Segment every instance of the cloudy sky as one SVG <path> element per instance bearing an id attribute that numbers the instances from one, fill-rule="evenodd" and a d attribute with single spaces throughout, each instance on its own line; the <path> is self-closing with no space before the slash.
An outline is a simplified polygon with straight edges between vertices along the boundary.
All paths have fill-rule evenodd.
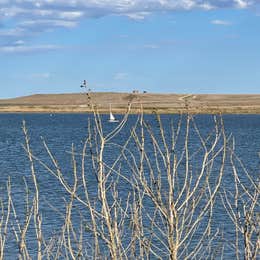
<path id="1" fill-rule="evenodd" d="M 136 89 L 152 92 L 199 93 L 260 93 L 260 0 L 96 0 L 0 0 L 0 98 L 12 97 L 37 93 L 55 93 L 80 92 L 79 86 L 83 79 L 87 80 L 90 88 L 94 91 L 129 91 Z"/>

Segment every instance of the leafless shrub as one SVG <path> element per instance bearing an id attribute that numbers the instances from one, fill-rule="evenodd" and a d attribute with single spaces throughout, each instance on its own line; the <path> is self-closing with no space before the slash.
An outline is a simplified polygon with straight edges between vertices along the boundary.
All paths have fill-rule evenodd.
<path id="1" fill-rule="evenodd" d="M 223 190 L 222 201 L 224 206 L 235 228 L 235 241 L 230 242 L 235 251 L 236 255 L 236 259 L 256 259 L 259 257 L 260 243 L 260 211 L 259 213 L 260 206 L 259 202 L 260 186 L 259 174 L 255 180 L 247 170 L 243 163 L 235 153 L 235 142 L 233 139 L 232 146 L 229 148 L 230 152 L 230 163 L 232 168 L 234 192 Z"/>
<path id="2" fill-rule="evenodd" d="M 180 116 L 179 120 L 165 123 L 159 115 L 154 116 L 158 127 L 152 127 L 141 112 L 125 140 L 118 140 L 127 123 L 130 107 L 121 122 L 109 134 L 104 130 L 101 116 L 95 110 L 93 120 L 88 121 L 88 133 L 81 151 L 77 151 L 73 144 L 70 151 L 72 168 L 64 171 L 45 140 L 43 140 L 43 146 L 49 159 L 47 163 L 35 155 L 31 149 L 29 135 L 24 123 L 23 128 L 25 143 L 24 148 L 29 158 L 33 188 L 29 197 L 29 188 L 25 185 L 26 194 L 25 199 L 26 207 L 23 224 L 19 220 L 12 197 L 10 179 L 7 184 L 8 197 L 6 207 L 2 204 L 2 217 L 0 221 L 0 259 L 4 258 L 7 233 L 12 232 L 17 242 L 20 259 L 42 258 L 51 259 L 84 259 L 88 258 L 101 259 L 148 259 L 152 258 L 189 259 L 201 259 L 222 257 L 223 249 L 222 243 L 224 231 L 213 227 L 215 203 L 223 178 L 227 159 L 231 162 L 234 178 L 235 194 L 223 193 L 222 200 L 235 226 L 236 240 L 233 244 L 238 259 L 242 254 L 247 259 L 256 258 L 259 250 L 259 217 L 257 213 L 259 190 L 259 182 L 252 180 L 249 173 L 243 168 L 253 188 L 249 190 L 240 180 L 234 160 L 240 162 L 230 147 L 221 117 L 214 117 L 214 125 L 207 135 L 201 133 L 193 115 Z M 42 168 L 54 177 L 57 184 L 64 190 L 64 213 L 51 205 L 62 216 L 63 224 L 52 237 L 45 238 L 42 226 L 41 201 L 38 177 L 40 173 L 36 169 L 35 165 Z M 30 251 L 26 237 L 32 224 L 37 248 L 36 253 Z M 239 233 L 243 234 L 245 251 L 241 252 Z"/>

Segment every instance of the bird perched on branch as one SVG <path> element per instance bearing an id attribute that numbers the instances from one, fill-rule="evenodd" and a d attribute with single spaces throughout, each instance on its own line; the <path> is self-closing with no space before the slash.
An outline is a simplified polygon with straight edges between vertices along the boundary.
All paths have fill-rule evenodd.
<path id="1" fill-rule="evenodd" d="M 80 86 L 81 88 L 85 87 L 86 89 L 87 85 L 87 84 L 86 80 L 84 80 L 82 85 Z"/>

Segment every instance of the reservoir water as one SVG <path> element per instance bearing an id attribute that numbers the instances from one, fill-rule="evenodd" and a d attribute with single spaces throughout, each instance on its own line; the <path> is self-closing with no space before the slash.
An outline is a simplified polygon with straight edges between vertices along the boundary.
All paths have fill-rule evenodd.
<path id="1" fill-rule="evenodd" d="M 41 161 L 51 168 L 55 173 L 55 168 L 42 141 L 45 141 L 69 184 L 73 185 L 73 174 L 72 143 L 78 172 L 82 171 L 82 151 L 85 141 L 89 137 L 88 124 L 94 124 L 93 114 L 0 114 L 0 197 L 4 204 L 4 211 L 7 210 L 7 197 L 6 184 L 10 176 L 13 203 L 16 209 L 17 217 L 11 212 L 5 249 L 6 259 L 16 259 L 19 254 L 19 242 L 15 240 L 14 230 L 19 233 L 17 220 L 23 228 L 26 214 L 26 194 L 28 194 L 31 206 L 35 192 L 31 175 L 30 161 L 24 148 L 25 140 L 22 129 L 22 122 L 25 121 L 30 139 L 30 146 L 35 159 L 34 165 L 37 178 L 40 197 L 39 209 L 42 219 L 42 229 L 45 242 L 51 249 L 52 239 L 59 241 L 62 226 L 64 222 L 64 214 L 70 196 L 54 175 L 47 171 Z M 243 164 L 252 180 L 256 183 L 259 177 L 260 127 L 260 115 L 223 115 L 226 137 L 230 147 L 234 145 L 235 154 Z M 215 249 L 215 258 L 233 259 L 235 255 L 235 228 L 223 205 L 221 194 L 235 194 L 234 181 L 230 157 L 227 157 L 220 188 L 215 200 L 211 232 L 216 235 L 211 251 L 206 247 L 211 239 L 207 238 L 201 248 L 212 256 Z M 146 155 L 151 159 L 148 164 L 146 159 L 142 171 L 148 176 L 146 180 L 151 181 L 151 168 L 155 174 L 155 180 L 161 173 L 162 179 L 161 189 L 167 189 L 167 181 L 163 171 L 159 174 L 157 165 L 162 166 L 164 162 L 160 156 L 159 149 L 155 148 L 151 135 L 158 140 L 158 146 L 165 152 L 158 121 L 155 115 L 145 115 L 144 120 L 146 129 L 144 135 L 147 141 L 145 145 Z M 137 115 L 130 115 L 126 123 L 116 136 L 110 139 L 104 154 L 104 161 L 111 167 L 120 154 L 120 149 L 126 143 L 137 120 Z M 142 133 L 138 126 L 133 136 L 115 168 L 117 172 L 131 179 L 132 169 L 135 163 L 130 152 L 137 156 L 137 169 L 140 158 L 140 148 L 137 143 L 142 140 Z M 83 227 L 82 239 L 86 247 L 82 255 L 92 257 L 93 237 L 87 228 L 90 218 L 89 213 L 84 214 L 84 206 L 77 202 L 73 206 L 73 218 L 76 231 Z M 193 125 L 188 137 L 191 143 L 190 152 L 192 168 L 189 169 L 195 172 L 194 178 L 199 175 L 202 157 L 196 155 L 197 149 L 201 144 Z M 86 158 L 85 165 L 85 172 L 92 203 L 96 203 L 98 211 L 97 177 L 94 172 L 99 163 L 93 165 Z M 210 115 L 195 115 L 194 119 L 202 137 L 206 140 L 211 140 L 214 132 L 214 118 Z M 185 182 L 181 175 L 181 171 L 185 171 L 185 138 L 186 116 L 184 115 L 180 126 L 179 139 L 174 151 L 179 157 L 184 156 L 179 166 L 180 181 L 179 187 Z M 170 147 L 172 140 L 171 132 L 173 126 L 177 134 L 180 115 L 161 115 L 161 121 L 164 128 L 165 141 Z M 124 179 L 112 171 L 107 186 L 118 178 L 118 199 L 127 201 L 129 193 L 132 189 Z M 35 260 L 37 249 L 34 224 L 31 219 L 27 234 L 27 249 L 31 257 Z M 148 255 L 152 259 L 169 257 L 169 253 L 163 246 L 166 240 L 154 238 L 154 254 Z M 204 230 L 203 223 L 198 226 L 190 243 L 182 246 L 183 257 L 195 248 L 197 243 Z M 216 183 L 220 167 L 222 153 L 220 140 L 216 147 L 220 152 L 216 155 L 215 162 L 209 167 L 210 161 L 207 168 L 217 175 L 209 178 L 212 183 Z M 145 208 L 144 226 L 151 226 L 151 217 L 155 215 L 153 202 L 148 199 L 144 198 Z M 108 115 L 101 115 L 104 136 L 116 128 L 117 123 L 108 123 Z M 241 165 L 238 165 L 238 174 L 240 179 L 249 190 L 252 186 Z M 129 244 L 131 221 L 125 220 L 126 229 L 122 243 Z M 159 223 L 162 216 L 156 216 L 158 237 L 162 236 L 160 229 L 164 230 L 163 221 Z M 93 127 L 91 137 L 94 144 L 99 133 Z M 82 177 L 79 173 L 79 194 L 83 197 Z M 109 257 L 107 247 L 100 242 L 104 251 L 101 255 Z M 89 147 L 87 151 L 89 157 L 98 155 L 94 148 L 91 152 Z M 192 224 L 200 214 L 196 211 L 190 220 Z M 242 258 L 243 240 L 241 235 L 239 243 Z M 66 258 L 65 249 L 61 249 L 60 259 Z M 196 258 L 202 257 L 202 251 L 198 251 Z M 158 151 L 158 163 L 153 152 Z M 57 244 L 53 243 L 53 250 L 57 252 Z M 205 205 L 206 197 L 201 200 L 201 205 Z M 259 203 L 254 210 L 259 213 Z M 122 115 L 115 115 L 118 119 L 122 120 Z M 190 186 L 194 185 L 193 180 L 189 180 Z M 143 235 L 148 237 L 148 228 Z M 47 255 L 45 248 L 42 244 L 43 252 Z M 130 256 L 130 248 L 125 255 Z M 27 193 L 25 187 L 25 180 L 28 187 Z M 55 259 L 54 254 L 49 259 Z M 109 172 L 108 166 L 105 171 Z M 253 241 L 256 239 L 253 234 Z"/>

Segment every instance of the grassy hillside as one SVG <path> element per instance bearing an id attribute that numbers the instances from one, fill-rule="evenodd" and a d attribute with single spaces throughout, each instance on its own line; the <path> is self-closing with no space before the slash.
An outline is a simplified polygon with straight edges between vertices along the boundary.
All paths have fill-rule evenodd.
<path id="1" fill-rule="evenodd" d="M 260 113 L 260 94 L 235 95 L 207 94 L 160 94 L 144 93 L 140 94 L 126 93 L 100 92 L 88 94 L 83 93 L 61 94 L 40 94 L 10 99 L 4 99 L 0 100 L 0 112 L 90 112 L 89 104 L 91 104 L 98 108 L 100 112 L 107 113 L 109 110 L 110 103 L 114 112 L 120 113 L 124 113 L 128 103 L 132 103 L 132 112 L 136 112 L 140 108 L 140 104 L 142 104 L 145 112 L 150 113 L 154 111 L 161 113 L 166 113 L 183 112 L 187 111 L 194 113 L 216 113 L 220 112 L 225 113 Z"/>

